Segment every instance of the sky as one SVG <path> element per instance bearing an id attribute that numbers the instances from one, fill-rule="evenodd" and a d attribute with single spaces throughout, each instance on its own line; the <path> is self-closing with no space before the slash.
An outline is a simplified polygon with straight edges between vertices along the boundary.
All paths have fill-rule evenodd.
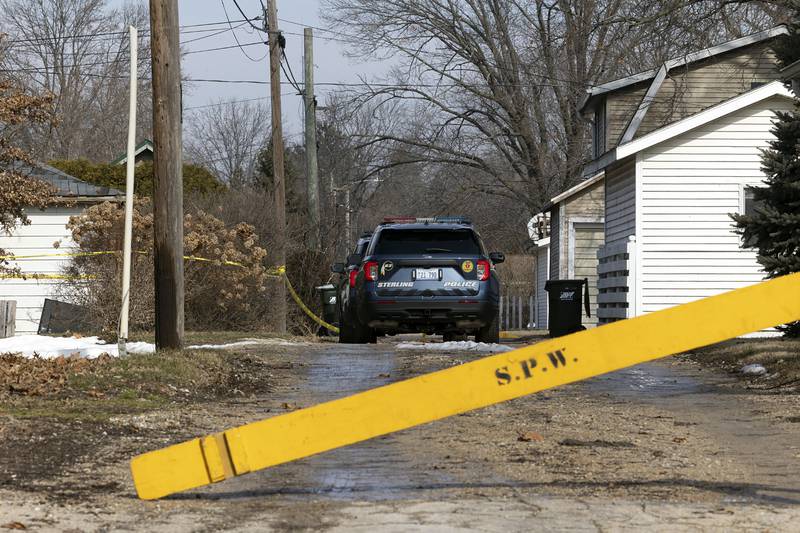
<path id="1" fill-rule="evenodd" d="M 243 47 L 248 55 L 258 61 L 251 61 L 239 47 L 223 50 L 186 55 L 182 64 L 183 75 L 192 78 L 254 80 L 269 81 L 267 46 L 256 45 Z M 336 37 L 334 33 L 315 30 L 314 50 L 315 82 L 359 82 L 360 76 L 373 77 L 380 76 L 387 68 L 386 63 L 354 60 L 346 57 L 344 44 L 324 37 Z M 286 40 L 285 53 L 297 80 L 302 84 L 303 25 L 325 28 L 325 24 L 319 17 L 320 0 L 278 0 L 279 28 L 284 32 Z M 184 107 L 203 105 L 222 99 L 226 100 L 258 98 L 269 96 L 269 85 L 194 83 L 184 95 Z M 179 0 L 179 16 L 181 26 L 226 21 L 223 1 L 229 20 L 242 20 L 233 0 Z M 302 99 L 290 85 L 286 84 L 282 87 L 283 101 L 284 133 L 289 140 L 296 142 L 301 139 L 302 125 Z M 236 45 L 233 35 L 229 32 L 184 44 L 183 51 L 188 51 Z M 245 25 L 235 30 L 240 44 L 253 43 L 264 39 L 264 35 Z M 237 0 L 243 11 L 250 17 L 262 14 L 260 0 Z M 324 103 L 324 95 L 332 88 L 321 86 L 316 89 L 317 100 Z M 184 42 L 208 33 L 182 34 Z M 267 106 L 270 100 L 263 100 Z M 262 21 L 255 21 L 256 26 Z"/>

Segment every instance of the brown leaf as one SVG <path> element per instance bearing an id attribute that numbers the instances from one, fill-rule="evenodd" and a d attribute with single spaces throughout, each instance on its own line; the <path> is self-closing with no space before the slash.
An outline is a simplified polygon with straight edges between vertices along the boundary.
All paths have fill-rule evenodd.
<path id="1" fill-rule="evenodd" d="M 521 442 L 529 442 L 533 441 L 540 442 L 544 440 L 544 436 L 535 432 L 529 431 L 527 432 L 519 432 L 517 440 Z"/>
<path id="2" fill-rule="evenodd" d="M 673 442 L 678 443 L 682 443 L 686 441 L 687 440 L 686 437 L 674 437 L 673 440 Z"/>
<path id="3" fill-rule="evenodd" d="M 23 523 L 16 521 L 12 522 L 10 522 L 2 525 L 2 527 L 7 529 L 22 530 L 26 530 L 27 528 Z"/>

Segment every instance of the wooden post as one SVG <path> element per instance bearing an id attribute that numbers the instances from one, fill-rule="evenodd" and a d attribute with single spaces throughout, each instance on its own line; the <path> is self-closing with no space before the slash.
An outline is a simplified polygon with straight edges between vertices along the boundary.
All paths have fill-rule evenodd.
<path id="1" fill-rule="evenodd" d="M 316 100 L 314 92 L 313 36 L 313 28 L 304 28 L 304 91 L 305 113 L 305 145 L 307 169 L 307 203 L 310 231 L 309 247 L 313 250 L 318 250 L 320 246 L 320 215 L 316 128 Z"/>
<path id="2" fill-rule="evenodd" d="M 183 345 L 184 326 L 183 211 L 181 89 L 179 24 L 177 0 L 150 0 L 153 108 L 154 156 L 154 230 L 155 326 L 156 346 L 160 349 L 178 349 Z"/>
<path id="3" fill-rule="evenodd" d="M 505 316 L 504 311 L 504 298 L 501 294 L 499 302 L 499 325 L 501 330 L 506 330 L 507 328 L 505 327 L 504 320 Z"/>
<path id="4" fill-rule="evenodd" d="M 281 85 L 280 68 L 282 51 L 280 33 L 278 29 L 276 0 L 268 0 L 268 8 L 267 21 L 269 34 L 271 98 L 273 160 L 274 190 L 275 234 L 274 244 L 276 266 L 284 267 L 286 263 L 286 227 L 285 204 L 284 151 L 282 128 L 281 95 Z M 275 305 L 273 307 L 276 316 L 275 327 L 277 332 L 286 333 L 286 288 L 281 282 L 277 288 Z"/>
<path id="5" fill-rule="evenodd" d="M 0 338 L 14 337 L 15 333 L 16 311 L 16 300 L 2 300 L 0 303 Z"/>

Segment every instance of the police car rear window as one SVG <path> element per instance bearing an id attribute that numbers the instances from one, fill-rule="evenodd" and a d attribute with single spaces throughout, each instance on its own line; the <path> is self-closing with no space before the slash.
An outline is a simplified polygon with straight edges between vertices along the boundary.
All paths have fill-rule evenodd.
<path id="1" fill-rule="evenodd" d="M 473 231 L 460 229 L 455 230 L 415 229 L 386 229 L 381 232 L 374 251 L 378 255 L 423 255 L 448 254 L 471 255 L 480 255 L 480 246 Z"/>

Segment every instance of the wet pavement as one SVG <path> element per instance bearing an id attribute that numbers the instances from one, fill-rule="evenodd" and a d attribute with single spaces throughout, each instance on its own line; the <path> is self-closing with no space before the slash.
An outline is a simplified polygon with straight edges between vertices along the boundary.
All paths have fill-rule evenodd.
<path id="1" fill-rule="evenodd" d="M 699 373 L 691 367 L 662 361 L 639 365 L 574 385 L 575 390 L 600 398 L 612 405 L 628 406 L 634 412 L 639 404 L 654 407 L 666 413 L 661 417 L 674 419 L 675 426 L 701 426 L 723 440 L 722 452 L 750 464 L 769 476 L 773 474 L 785 481 L 787 470 L 795 475 L 796 483 L 785 483 L 753 492 L 746 498 L 800 504 L 800 461 L 786 465 L 786 450 L 798 449 L 793 434 L 787 434 L 738 398 L 734 388 L 728 386 L 736 379 L 719 374 Z M 343 501 L 374 501 L 407 500 L 423 497 L 429 492 L 469 486 L 505 487 L 511 491 L 526 484 L 509 479 L 476 461 L 472 466 L 469 484 L 443 470 L 432 469 L 425 450 L 410 450 L 402 432 L 335 450 L 289 464 L 282 465 L 197 491 L 197 495 L 219 499 L 256 499 L 271 496 L 280 496 L 292 499 L 320 498 Z M 274 395 L 299 408 L 342 397 L 409 377 L 399 366 L 399 353 L 390 342 L 364 346 L 331 344 L 306 352 L 304 380 L 289 389 L 275 391 Z M 431 369 L 416 369 L 419 374 Z"/>
<path id="2" fill-rule="evenodd" d="M 419 491 L 427 488 L 446 486 L 454 481 L 442 472 L 429 470 L 402 446 L 398 444 L 399 434 L 380 437 L 238 478 L 224 486 L 217 486 L 197 492 L 221 498 L 256 498 L 268 495 L 280 495 L 297 498 L 318 497 L 346 500 L 365 500 L 376 501 L 419 497 Z M 307 375 L 300 387 L 274 392 L 292 406 L 305 407 L 347 396 L 408 377 L 398 374 L 397 353 L 392 344 L 360 345 L 344 345 L 332 344 L 319 350 L 309 351 L 306 363 Z"/>

